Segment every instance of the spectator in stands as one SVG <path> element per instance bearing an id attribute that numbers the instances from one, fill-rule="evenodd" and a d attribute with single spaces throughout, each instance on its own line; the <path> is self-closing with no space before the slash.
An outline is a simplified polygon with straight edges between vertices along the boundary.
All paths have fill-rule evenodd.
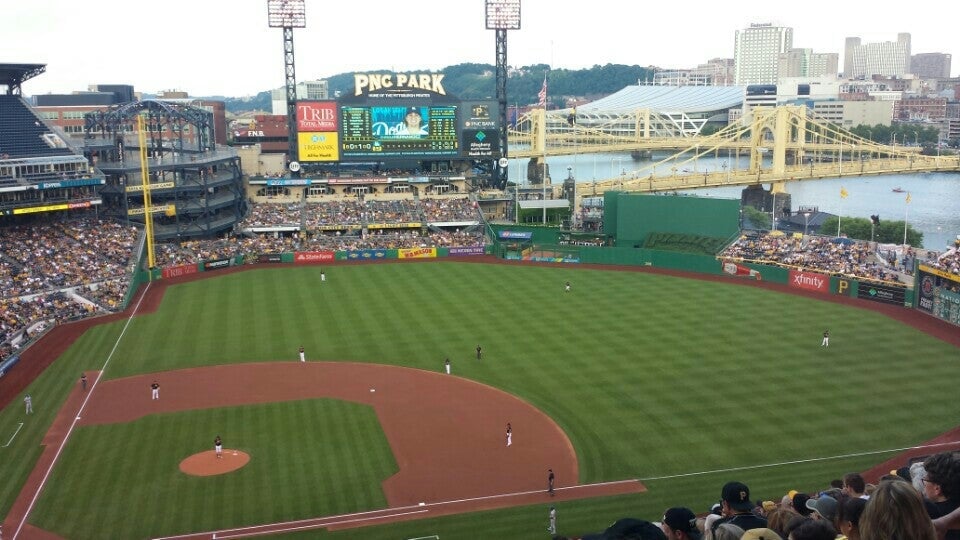
<path id="1" fill-rule="evenodd" d="M 792 529 L 788 537 L 789 540 L 833 540 L 837 537 L 835 528 L 828 521 L 815 519 L 806 519 L 799 523 L 796 527 Z"/>
<path id="2" fill-rule="evenodd" d="M 901 479 L 881 481 L 865 508 L 860 520 L 860 531 L 862 540 L 891 540 L 895 539 L 912 540 L 934 540 L 936 536 L 933 524 L 924 507 L 921 496 L 910 484 Z"/>
<path id="3" fill-rule="evenodd" d="M 695 514 L 689 508 L 681 507 L 674 507 L 669 509 L 665 512 L 661 521 L 661 527 L 668 540 L 699 540 L 701 536 L 700 532 L 697 528 L 697 519 Z"/>
<path id="4" fill-rule="evenodd" d="M 856 498 L 869 499 L 869 496 L 865 494 L 865 482 L 862 476 L 859 473 L 853 472 L 843 476 L 842 492 L 847 496 Z"/>
<path id="5" fill-rule="evenodd" d="M 923 480 L 924 488 L 923 494 L 926 501 L 926 508 L 931 518 L 937 518 L 947 514 L 960 507 L 960 452 L 952 451 L 945 451 L 930 456 L 923 462 L 927 477 Z M 960 539 L 960 531 L 952 531 L 946 535 L 947 540 L 955 540 Z"/>
<path id="6" fill-rule="evenodd" d="M 849 540 L 860 540 L 860 535 L 859 524 L 861 516 L 867 504 L 867 499 L 848 497 L 840 504 L 838 514 L 839 531 Z"/>
<path id="7" fill-rule="evenodd" d="M 838 500 L 828 495 L 822 495 L 816 498 L 809 499 L 806 503 L 807 508 L 813 510 L 815 519 L 819 519 L 827 521 L 833 524 L 836 518 L 838 510 Z"/>
<path id="8" fill-rule="evenodd" d="M 754 505 L 751 501 L 749 487 L 740 482 L 729 482 L 722 487 L 721 500 L 723 517 L 714 522 L 712 531 L 714 540 L 717 540 L 716 531 L 719 525 L 727 523 L 735 525 L 744 530 L 767 527 L 767 520 L 752 513 Z"/>
<path id="9" fill-rule="evenodd" d="M 617 521 L 602 533 L 596 534 L 589 534 L 581 537 L 581 540 L 617 540 L 621 539 L 640 540 L 666 540 L 666 537 L 661 529 L 652 523 L 648 521 L 631 518 L 624 518 Z"/>
<path id="10" fill-rule="evenodd" d="M 713 540 L 740 540 L 744 533 L 744 529 L 731 523 L 721 523 L 720 525 L 716 526 L 712 534 Z"/>

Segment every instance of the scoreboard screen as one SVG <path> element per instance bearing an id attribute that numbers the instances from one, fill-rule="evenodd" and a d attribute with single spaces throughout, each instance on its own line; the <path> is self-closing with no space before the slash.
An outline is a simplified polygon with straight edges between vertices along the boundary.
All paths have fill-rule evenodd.
<path id="1" fill-rule="evenodd" d="M 458 105 L 373 106 L 367 105 L 349 106 L 343 104 L 340 108 L 340 123 L 341 129 L 340 146 L 342 159 L 368 159 L 372 157 L 414 157 L 419 158 L 442 157 L 455 157 L 460 155 L 460 142 L 458 130 Z"/>

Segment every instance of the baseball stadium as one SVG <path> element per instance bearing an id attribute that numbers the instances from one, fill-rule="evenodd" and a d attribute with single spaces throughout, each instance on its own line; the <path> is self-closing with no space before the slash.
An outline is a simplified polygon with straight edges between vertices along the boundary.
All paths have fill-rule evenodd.
<path id="1" fill-rule="evenodd" d="M 820 495 L 854 471 L 875 488 L 893 471 L 960 448 L 956 383 L 960 376 L 958 251 L 917 258 L 910 278 L 873 263 L 869 245 L 814 233 L 789 236 L 745 230 L 740 200 L 607 192 L 588 216 L 599 226 L 589 231 L 519 222 L 520 194 L 494 191 L 469 153 L 482 150 L 475 127 L 488 116 L 487 105 L 421 89 L 395 111 L 366 93 L 351 101 L 310 104 L 342 122 L 306 145 L 336 134 L 346 149 L 332 161 L 315 147 L 316 170 L 278 177 L 246 175 L 237 150 L 214 143 L 210 112 L 188 104 L 153 99 L 121 104 L 86 117 L 82 142 L 62 133 L 20 96 L 20 85 L 44 66 L 3 65 L 0 102 L 0 278 L 3 282 L 0 375 L 0 505 L 3 538 L 76 539 L 323 538 L 327 539 L 632 538 L 622 527 L 663 520 L 665 509 L 682 506 L 707 516 L 729 482 L 743 482 L 750 503 Z M 429 121 L 431 144 L 356 131 L 354 118 L 394 125 L 412 108 Z M 577 210 L 539 205 L 558 225 Z"/>

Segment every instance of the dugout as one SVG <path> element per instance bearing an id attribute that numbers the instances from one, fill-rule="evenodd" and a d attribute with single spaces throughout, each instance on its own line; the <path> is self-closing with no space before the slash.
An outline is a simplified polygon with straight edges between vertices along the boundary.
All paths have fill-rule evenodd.
<path id="1" fill-rule="evenodd" d="M 617 192 L 606 192 L 604 196 L 603 232 L 616 238 L 616 247 L 642 247 L 651 235 L 661 233 L 729 239 L 738 235 L 740 231 L 740 201 L 736 199 L 725 199 L 672 195 L 654 195 Z"/>

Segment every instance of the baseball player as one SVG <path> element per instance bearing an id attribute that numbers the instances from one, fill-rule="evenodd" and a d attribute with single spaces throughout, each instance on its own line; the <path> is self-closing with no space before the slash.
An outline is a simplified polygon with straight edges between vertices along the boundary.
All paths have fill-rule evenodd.
<path id="1" fill-rule="evenodd" d="M 481 360 L 482 358 L 482 349 L 480 345 L 478 345 L 476 349 L 476 356 L 477 360 Z"/>
<path id="2" fill-rule="evenodd" d="M 215 448 L 216 458 L 221 460 L 222 456 L 222 441 L 221 436 L 217 435 L 214 442 Z"/>
<path id="3" fill-rule="evenodd" d="M 555 507 L 551 506 L 549 513 L 549 525 L 547 529 L 550 534 L 556 534 L 556 525 L 557 513 Z"/>
<path id="4" fill-rule="evenodd" d="M 568 292 L 571 290 L 571 285 L 569 281 L 568 280 L 565 284 L 565 291 Z"/>
<path id="5" fill-rule="evenodd" d="M 444 365 L 446 373 L 447 375 L 451 374 L 451 366 L 449 358 L 446 358 L 445 361 Z"/>
<path id="6" fill-rule="evenodd" d="M 30 394 L 26 394 L 24 398 L 25 410 L 25 414 L 29 414 L 33 413 L 32 402 L 32 398 Z"/>
<path id="7" fill-rule="evenodd" d="M 555 475 L 552 469 L 548 469 L 548 492 L 550 496 L 554 496 L 554 489 Z"/>
<path id="8" fill-rule="evenodd" d="M 822 347 L 828 347 L 829 345 L 829 330 L 825 330 L 823 334 L 823 338 L 821 344 Z"/>
<path id="9" fill-rule="evenodd" d="M 303 346 L 300 346 L 299 351 L 299 357 L 301 362 L 305 362 L 305 350 Z"/>
<path id="10" fill-rule="evenodd" d="M 320 273 L 321 282 L 325 282 L 326 281 L 326 277 L 324 272 L 322 269 Z"/>
<path id="11" fill-rule="evenodd" d="M 150 385 L 151 389 L 151 399 L 154 400 L 158 400 L 159 398 L 159 390 L 160 384 L 159 386 L 158 382 L 155 381 Z"/>
<path id="12" fill-rule="evenodd" d="M 510 423 L 508 421 L 506 429 L 506 446 L 509 447 L 512 445 L 512 427 Z"/>

